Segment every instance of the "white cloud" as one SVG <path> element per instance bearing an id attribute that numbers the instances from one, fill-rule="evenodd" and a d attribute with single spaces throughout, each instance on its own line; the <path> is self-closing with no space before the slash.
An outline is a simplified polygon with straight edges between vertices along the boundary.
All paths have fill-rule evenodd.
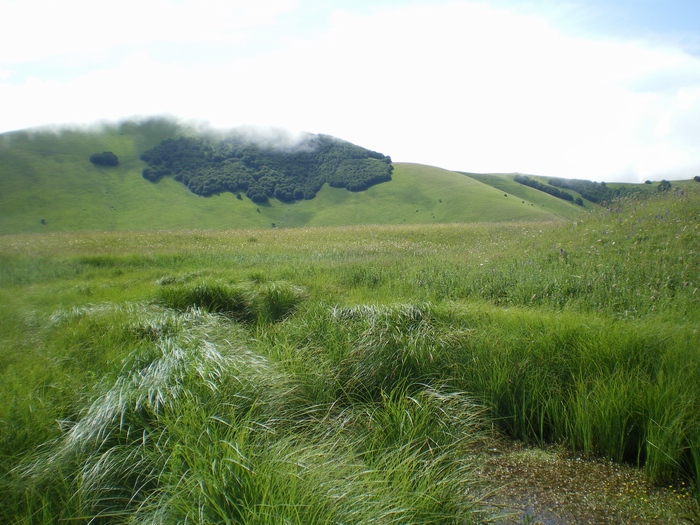
<path id="1" fill-rule="evenodd" d="M 668 162 L 668 170 L 700 164 L 697 154 L 688 154 L 689 145 L 699 137 L 678 137 L 677 119 L 700 113 L 697 101 L 675 89 L 657 93 L 641 92 L 627 88 L 641 78 L 651 78 L 670 69 L 700 73 L 700 61 L 673 49 L 649 49 L 627 43 L 586 41 L 568 38 L 534 17 L 526 17 L 467 3 L 386 11 L 373 17 L 338 15 L 331 30 L 321 40 L 266 58 L 264 70 L 281 72 L 283 78 L 303 78 L 302 85 L 285 84 L 281 107 L 275 107 L 275 114 L 357 141 L 363 139 L 393 155 L 395 159 L 423 161 L 455 169 L 482 171 L 517 171 L 605 179 L 633 173 L 641 177 L 653 176 Z M 298 100 L 299 115 L 284 97 Z M 686 107 L 682 112 L 677 106 L 676 98 L 681 95 Z"/>
<path id="2" fill-rule="evenodd" d="M 0 81 L 0 109 L 5 130 L 48 122 L 75 122 L 142 114 L 166 113 L 209 120 L 213 125 L 225 127 L 242 124 L 268 125 L 332 134 L 391 155 L 395 160 L 421 162 L 464 171 L 512 171 L 613 180 L 622 176 L 641 179 L 689 173 L 700 166 L 700 60 L 673 48 L 648 48 L 638 43 L 574 39 L 558 31 L 541 18 L 469 3 L 382 9 L 369 16 L 338 11 L 330 20 L 327 31 L 304 38 L 279 35 L 286 45 L 266 52 L 239 51 L 237 41 L 268 26 L 272 17 L 291 12 L 295 5 L 281 0 L 229 5 L 185 0 L 168 13 L 163 0 L 155 0 L 142 20 L 131 12 L 129 20 L 137 20 L 137 41 L 213 44 L 209 49 L 222 55 L 222 62 L 194 64 L 175 55 L 163 62 L 150 46 L 121 57 L 116 68 L 86 72 L 73 79 L 60 82 L 37 77 L 16 85 Z M 115 28 L 102 35 L 92 28 L 86 33 L 55 43 L 62 57 L 82 52 L 88 39 L 97 40 L 91 49 L 113 49 L 123 38 Z M 59 39 L 58 29 L 47 27 L 49 41 L 25 50 L 27 56 L 44 57 L 51 39 Z M 91 5 L 72 0 L 70 7 L 89 10 Z M 146 9 L 132 0 L 134 9 Z"/>
<path id="3" fill-rule="evenodd" d="M 111 8 L 88 0 L 66 0 L 59 2 L 40 0 L 0 0 L 0 12 L 4 13 L 0 21 L 0 64 L 13 64 L 50 59 L 74 60 L 78 57 L 103 55 L 123 46 L 134 48 L 154 43 L 215 43 L 221 45 L 240 45 L 252 31 L 273 23 L 275 18 L 296 9 L 296 3 L 289 0 L 228 1 L 224 0 L 124 0 Z"/>

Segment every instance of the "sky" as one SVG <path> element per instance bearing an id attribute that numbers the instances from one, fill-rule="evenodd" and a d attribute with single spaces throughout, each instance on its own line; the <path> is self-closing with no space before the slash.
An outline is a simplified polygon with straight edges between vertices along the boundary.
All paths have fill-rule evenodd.
<path id="1" fill-rule="evenodd" d="M 700 0 L 490 0 L 476 1 L 344 0 L 334 1 L 286 0 L 123 0 L 116 4 L 79 0 L 0 0 L 0 133 L 33 127 L 113 122 L 124 118 L 166 115 L 223 129 L 244 125 L 329 134 L 391 156 L 394 161 L 422 163 L 467 172 L 512 172 L 611 181 L 678 180 L 700 176 Z"/>

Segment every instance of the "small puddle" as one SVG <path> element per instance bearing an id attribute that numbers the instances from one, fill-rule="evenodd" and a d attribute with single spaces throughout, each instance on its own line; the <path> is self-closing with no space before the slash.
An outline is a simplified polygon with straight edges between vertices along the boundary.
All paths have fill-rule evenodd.
<path id="1" fill-rule="evenodd" d="M 683 523 L 693 499 L 684 487 L 656 488 L 647 482 L 641 470 L 603 460 L 576 457 L 556 448 L 529 448 L 517 443 L 500 442 L 491 451 L 481 474 L 487 479 L 503 487 L 486 502 L 506 515 L 496 523 L 500 525 L 557 525 L 650 524 L 661 525 Z"/>

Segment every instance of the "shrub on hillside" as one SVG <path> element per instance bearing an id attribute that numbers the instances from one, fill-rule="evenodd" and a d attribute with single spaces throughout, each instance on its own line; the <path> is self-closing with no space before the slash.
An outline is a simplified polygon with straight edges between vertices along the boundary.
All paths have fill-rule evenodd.
<path id="1" fill-rule="evenodd" d="M 104 152 L 91 155 L 89 159 L 92 164 L 100 166 L 118 166 L 119 162 L 118 158 L 113 152 L 109 151 Z"/>

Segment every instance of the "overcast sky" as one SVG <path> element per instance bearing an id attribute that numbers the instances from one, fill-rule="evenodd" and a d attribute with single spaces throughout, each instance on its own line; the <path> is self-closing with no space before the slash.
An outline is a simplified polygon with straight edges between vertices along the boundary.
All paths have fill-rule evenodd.
<path id="1" fill-rule="evenodd" d="M 0 0 L 0 132 L 39 126 L 110 121 L 132 116 L 170 115 L 226 128 L 241 125 L 262 125 L 333 135 L 392 156 L 395 161 L 425 163 L 459 171 L 528 173 L 612 181 L 634 181 L 687 178 L 700 174 L 700 0 L 507 0 L 473 1 L 348 0 L 317 2 L 306 0 L 123 0 L 115 4 L 85 0 Z"/>

